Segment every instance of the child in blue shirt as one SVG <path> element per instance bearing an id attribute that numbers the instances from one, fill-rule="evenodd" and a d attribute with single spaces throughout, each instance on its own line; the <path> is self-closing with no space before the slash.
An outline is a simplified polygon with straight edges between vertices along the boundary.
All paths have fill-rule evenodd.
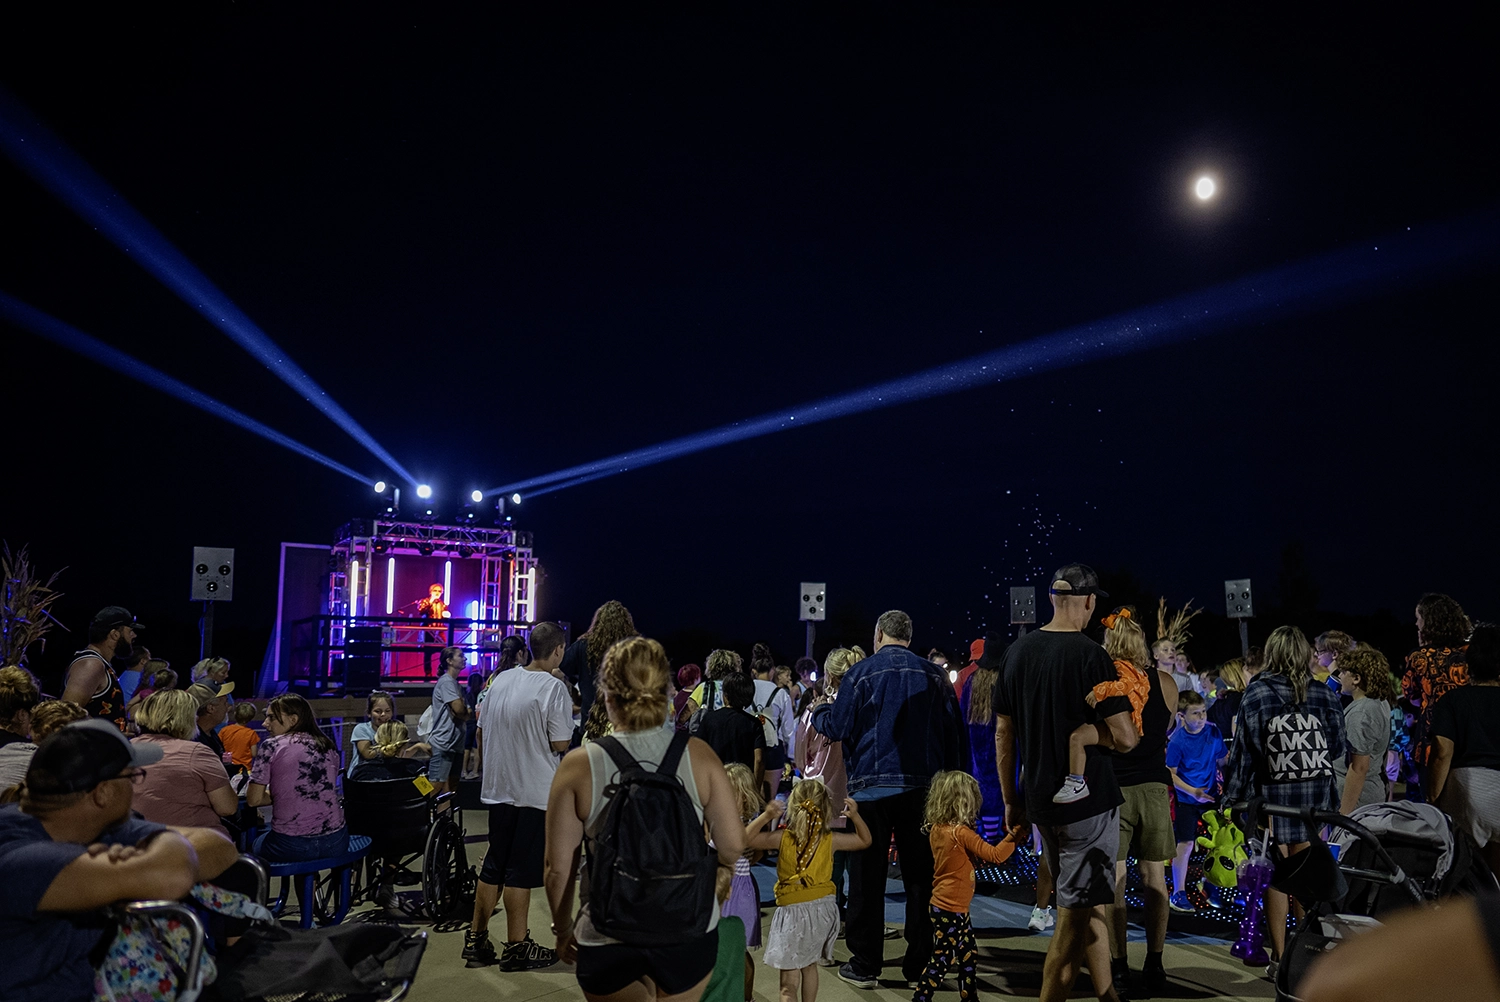
<path id="1" fill-rule="evenodd" d="M 1207 707 L 1203 696 L 1189 689 L 1180 693 L 1178 701 L 1177 727 L 1167 743 L 1166 763 L 1177 792 L 1174 829 L 1177 846 L 1172 864 L 1174 892 L 1168 900 L 1173 911 L 1190 912 L 1195 910 L 1186 893 L 1185 885 L 1190 856 L 1194 848 L 1200 816 L 1213 805 L 1217 797 L 1219 768 L 1227 761 L 1228 751 L 1217 726 L 1207 721 Z"/>

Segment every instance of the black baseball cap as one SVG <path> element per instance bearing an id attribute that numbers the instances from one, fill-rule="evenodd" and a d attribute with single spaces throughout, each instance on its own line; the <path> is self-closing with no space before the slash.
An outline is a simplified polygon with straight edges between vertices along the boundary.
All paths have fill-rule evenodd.
<path id="1" fill-rule="evenodd" d="M 94 618 L 92 625 L 102 629 L 113 629 L 118 627 L 127 626 L 135 630 L 144 629 L 144 624 L 138 622 L 128 609 L 118 606 L 110 606 L 100 610 Z"/>
<path id="2" fill-rule="evenodd" d="M 91 790 L 103 782 L 118 777 L 128 767 L 141 767 L 161 760 L 163 753 L 161 745 L 155 742 L 132 743 L 112 723 L 99 719 L 87 719 L 64 726 L 43 740 L 34 753 L 25 778 L 27 791 L 36 795 L 57 795 Z"/>
<path id="3" fill-rule="evenodd" d="M 1097 574 L 1089 565 L 1078 563 L 1071 563 L 1054 572 L 1049 590 L 1051 594 L 1058 595 L 1086 596 L 1094 595 L 1100 598 L 1109 598 L 1108 592 L 1100 588 Z"/>

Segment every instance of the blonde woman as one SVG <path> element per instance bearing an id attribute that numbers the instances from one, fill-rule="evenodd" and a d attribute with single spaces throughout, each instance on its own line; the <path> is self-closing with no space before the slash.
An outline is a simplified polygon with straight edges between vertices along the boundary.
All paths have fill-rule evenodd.
<path id="1" fill-rule="evenodd" d="M 1122 986 L 1128 978 L 1127 917 L 1125 902 L 1127 860 L 1132 854 L 1137 858 L 1145 909 L 1146 953 L 1141 970 L 1147 991 L 1159 993 L 1165 986 L 1164 947 L 1170 908 L 1165 864 L 1174 857 L 1176 849 L 1172 811 L 1171 776 L 1166 765 L 1167 738 L 1174 723 L 1179 691 L 1169 665 L 1152 664 L 1144 632 L 1131 607 L 1125 605 L 1103 619 L 1105 648 L 1122 680 L 1133 679 L 1134 691 L 1125 693 L 1131 702 L 1132 718 L 1141 737 L 1133 750 L 1114 754 L 1114 771 L 1122 796 L 1116 864 L 1115 901 L 1108 909 L 1113 981 Z"/>
<path id="2" fill-rule="evenodd" d="M 672 997 L 674 1002 L 699 1002 L 716 962 L 720 908 L 710 906 L 703 930 L 683 930 L 680 941 L 670 946 L 647 948 L 619 943 L 595 930 L 589 908 L 575 917 L 574 898 L 579 850 L 584 838 L 596 833 L 620 781 L 620 770 L 604 746 L 595 740 L 566 754 L 553 779 L 545 818 L 546 848 L 544 875 L 559 960 L 575 963 L 579 985 L 588 1002 L 638 1002 L 643 999 Z M 686 741 L 674 772 L 700 818 L 705 822 L 721 867 L 731 867 L 744 850 L 744 829 L 739 816 L 739 804 L 717 756 L 708 745 L 665 726 L 669 711 L 670 665 L 659 642 L 635 636 L 615 643 L 605 654 L 600 666 L 598 699 L 605 707 L 613 739 L 647 771 L 656 770 L 677 740 Z"/>
<path id="3" fill-rule="evenodd" d="M 155 692 L 135 709 L 135 722 L 142 732 L 132 743 L 156 745 L 163 751 L 161 762 L 151 765 L 135 791 L 133 806 L 147 821 L 176 826 L 211 828 L 229 836 L 220 818 L 235 815 L 239 802 L 221 760 L 205 745 L 196 740 L 198 701 L 185 690 L 168 689 Z"/>
<path id="4" fill-rule="evenodd" d="M 31 713 L 40 701 L 40 694 L 36 679 L 24 668 L 12 665 L 0 668 L 0 792 L 21 784 L 37 746 L 31 739 Z"/>

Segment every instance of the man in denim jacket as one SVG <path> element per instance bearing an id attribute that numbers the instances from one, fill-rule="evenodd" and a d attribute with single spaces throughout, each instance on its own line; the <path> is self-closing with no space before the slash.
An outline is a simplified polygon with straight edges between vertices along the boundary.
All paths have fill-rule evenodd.
<path id="1" fill-rule="evenodd" d="M 883 926 L 889 843 L 894 832 L 906 894 L 906 951 L 902 966 L 905 981 L 919 981 L 932 951 L 932 929 L 928 906 L 932 888 L 933 864 L 929 839 L 921 830 L 927 789 L 937 771 L 965 768 L 968 762 L 965 731 L 953 689 L 943 671 L 909 650 L 913 622 L 903 611 L 884 612 L 876 624 L 873 655 L 856 664 L 844 677 L 834 701 L 814 709 L 811 726 L 830 740 L 841 742 L 850 793 L 871 829 L 872 844 L 852 858 L 846 940 L 852 960 L 839 969 L 839 978 L 859 988 L 875 988 L 883 963 Z"/>

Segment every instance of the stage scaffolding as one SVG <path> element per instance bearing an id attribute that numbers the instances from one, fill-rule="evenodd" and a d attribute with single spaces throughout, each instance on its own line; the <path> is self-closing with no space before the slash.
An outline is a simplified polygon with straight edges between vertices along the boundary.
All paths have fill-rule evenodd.
<path id="1" fill-rule="evenodd" d="M 451 525 L 401 520 L 359 519 L 343 525 L 328 557 L 327 613 L 297 620 L 292 626 L 291 675 L 318 689 L 344 684 L 345 658 L 379 656 L 381 677 L 390 675 L 393 656 L 419 651 L 425 656 L 443 646 L 462 646 L 470 652 L 471 665 L 493 660 L 505 635 L 526 635 L 537 618 L 537 564 L 530 534 L 508 526 Z M 376 561 L 415 556 L 480 563 L 478 609 L 453 609 L 451 619 L 431 620 L 388 607 L 382 596 L 371 596 L 372 567 Z"/>

